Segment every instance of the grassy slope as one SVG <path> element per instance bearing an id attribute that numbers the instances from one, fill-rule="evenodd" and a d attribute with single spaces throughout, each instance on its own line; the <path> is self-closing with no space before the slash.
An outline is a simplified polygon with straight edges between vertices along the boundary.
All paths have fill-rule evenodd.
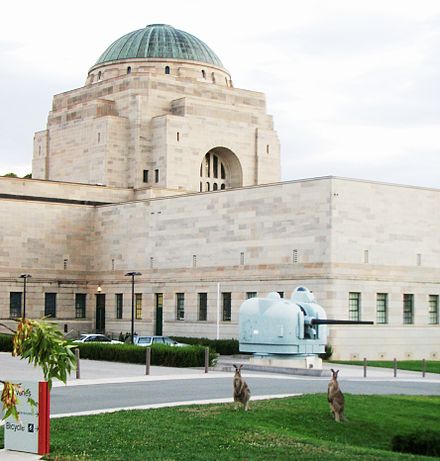
<path id="1" fill-rule="evenodd" d="M 51 460 L 131 460 L 269 460 L 340 460 L 429 459 L 389 452 L 393 435 L 409 432 L 423 427 L 436 427 L 440 410 L 440 397 L 372 396 L 347 395 L 347 422 L 338 424 L 331 419 L 325 394 L 316 394 L 301 397 L 252 403 L 251 412 L 235 411 L 232 404 L 171 408 L 143 411 L 120 412 L 113 414 L 58 419 L 52 420 Z"/>
<path id="2" fill-rule="evenodd" d="M 404 370 L 417 371 L 421 373 L 422 369 L 422 362 L 419 360 L 415 360 L 413 361 L 397 361 L 397 368 Z M 440 373 L 440 361 L 426 361 L 426 372 L 435 373 Z M 376 367 L 391 368 L 394 366 L 393 361 L 367 361 L 368 366 Z M 330 363 L 336 363 L 352 365 L 363 365 L 363 361 L 330 361 Z"/>

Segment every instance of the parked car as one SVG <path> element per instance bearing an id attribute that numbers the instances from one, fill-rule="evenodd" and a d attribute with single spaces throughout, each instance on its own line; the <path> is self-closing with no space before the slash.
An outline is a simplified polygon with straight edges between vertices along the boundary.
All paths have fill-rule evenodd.
<path id="1" fill-rule="evenodd" d="M 134 336 L 134 344 L 145 347 L 150 346 L 154 344 L 164 344 L 172 346 L 181 347 L 188 346 L 188 344 L 180 343 L 171 338 L 167 336 L 141 336 L 137 335 L 139 336 Z"/>
<path id="2" fill-rule="evenodd" d="M 118 344 L 123 344 L 122 342 L 117 340 L 113 340 L 105 335 L 101 334 L 81 334 L 79 339 L 73 341 L 73 342 L 78 343 L 86 343 L 97 342 L 101 343 Z"/>

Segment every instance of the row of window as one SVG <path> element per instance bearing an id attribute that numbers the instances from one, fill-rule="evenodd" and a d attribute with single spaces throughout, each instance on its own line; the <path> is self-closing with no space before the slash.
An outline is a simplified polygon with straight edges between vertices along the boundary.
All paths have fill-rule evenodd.
<path id="1" fill-rule="evenodd" d="M 22 292 L 10 292 L 10 318 L 16 318 L 21 317 L 22 313 Z M 56 297 L 57 293 L 45 293 L 44 316 L 51 317 L 56 317 Z M 75 301 L 76 318 L 85 318 L 85 312 L 86 294 L 76 294 Z M 78 312 L 82 312 L 81 316 L 78 315 Z"/>
<path id="2" fill-rule="evenodd" d="M 164 67 L 164 74 L 166 75 L 170 75 L 171 73 L 171 69 L 168 65 Z M 103 74 L 102 71 L 98 71 L 97 80 L 99 81 L 103 78 Z M 212 83 L 216 83 L 216 79 L 215 74 L 214 72 L 211 72 L 211 77 Z M 207 75 L 205 70 L 201 70 L 202 78 L 206 80 L 207 79 Z M 226 86 L 232 86 L 232 84 L 230 80 L 229 81 L 227 77 L 225 77 L 225 82 Z M 126 70 L 127 74 L 131 74 L 132 70 L 131 66 L 128 66 Z"/>
<path id="3" fill-rule="evenodd" d="M 376 293 L 376 324 L 388 324 L 388 293 Z M 402 310 L 403 324 L 414 324 L 414 294 L 403 294 L 402 305 Z M 357 321 L 361 320 L 361 292 L 349 292 L 349 320 L 353 320 Z M 428 295 L 428 324 L 439 324 L 439 295 Z"/>
<path id="4" fill-rule="evenodd" d="M 376 293 L 376 324 L 388 324 L 388 293 Z M 349 320 L 361 321 L 361 292 L 350 292 L 348 301 L 349 305 Z M 402 312 L 403 316 L 403 324 L 414 324 L 414 294 L 403 294 Z M 428 324 L 439 324 L 439 295 L 428 295 Z M 22 292 L 10 292 L 10 318 L 17 318 L 21 316 L 22 310 Z M 57 293 L 45 293 L 44 316 L 56 317 Z M 221 292 L 221 305 L 222 321 L 231 321 L 231 292 Z M 75 317 L 79 319 L 86 318 L 86 301 L 87 295 L 83 293 L 75 293 Z M 207 321 L 208 293 L 202 292 L 197 294 L 198 300 L 198 321 Z M 176 315 L 176 320 L 181 321 L 185 319 L 185 293 L 176 293 L 175 297 Z M 115 293 L 116 319 L 123 319 L 123 293 Z M 142 320 L 142 293 L 135 293 L 135 319 Z M 246 292 L 246 299 L 257 297 L 257 292 Z M 278 292 L 282 299 L 285 292 Z M 159 294 L 161 298 L 163 304 L 163 295 Z"/>

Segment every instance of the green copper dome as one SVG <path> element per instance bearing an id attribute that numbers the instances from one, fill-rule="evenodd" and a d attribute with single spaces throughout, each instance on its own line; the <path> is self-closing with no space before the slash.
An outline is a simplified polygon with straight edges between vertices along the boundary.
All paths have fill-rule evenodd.
<path id="1" fill-rule="evenodd" d="M 223 68 L 223 64 L 214 52 L 204 43 L 193 35 L 164 24 L 151 24 L 142 29 L 131 32 L 123 36 L 110 45 L 100 57 L 95 65 L 104 63 L 109 61 L 122 60 L 134 58 L 149 58 L 172 59 L 196 61 L 214 65 Z"/>

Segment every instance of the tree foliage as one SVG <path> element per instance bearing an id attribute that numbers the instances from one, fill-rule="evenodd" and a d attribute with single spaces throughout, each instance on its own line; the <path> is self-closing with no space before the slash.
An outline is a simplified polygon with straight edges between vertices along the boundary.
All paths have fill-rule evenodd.
<path id="1" fill-rule="evenodd" d="M 18 323 L 16 331 L 12 330 L 5 325 L 3 326 L 14 333 L 12 356 L 18 356 L 32 364 L 41 367 L 45 379 L 51 389 L 53 380 L 56 379 L 66 383 L 68 375 L 76 368 L 76 357 L 72 350 L 75 346 L 70 344 L 64 339 L 63 335 L 56 325 L 48 322 L 44 319 L 38 320 L 34 320 L 22 318 L 17 321 Z M 16 391 L 19 385 L 10 382 L 0 381 L 3 385 L 3 391 L 1 396 L 1 400 L 5 414 L 4 419 L 12 414 L 17 418 L 18 416 L 16 408 L 17 402 Z"/>

